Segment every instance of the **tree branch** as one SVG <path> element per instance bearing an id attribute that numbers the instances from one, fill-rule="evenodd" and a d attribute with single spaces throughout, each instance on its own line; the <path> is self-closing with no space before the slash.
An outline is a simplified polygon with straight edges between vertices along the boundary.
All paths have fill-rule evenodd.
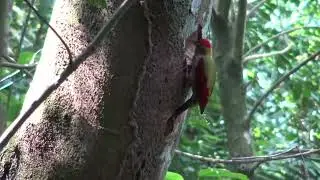
<path id="1" fill-rule="evenodd" d="M 266 44 L 272 40 L 277 38 L 283 35 L 289 34 L 295 31 L 305 29 L 320 29 L 320 27 L 318 26 L 303 26 L 305 27 L 300 27 L 291 29 L 284 31 L 281 32 L 273 36 L 259 44 L 247 51 L 244 55 L 244 57 L 249 55 L 250 54 L 254 51 Z"/>
<path id="2" fill-rule="evenodd" d="M 279 84 L 287 79 L 291 75 L 298 71 L 301 67 L 305 66 L 308 62 L 316 59 L 316 57 L 320 55 L 320 50 L 310 56 L 292 69 L 287 73 L 284 75 L 279 79 L 267 90 L 265 94 L 262 95 L 258 101 L 257 101 L 248 115 L 245 123 L 246 127 L 249 127 L 250 125 L 253 114 L 254 114 L 258 107 L 269 94 L 271 94 L 272 91 L 277 88 Z"/>
<path id="3" fill-rule="evenodd" d="M 68 78 L 70 74 L 71 74 L 78 68 L 80 64 L 95 52 L 97 45 L 103 40 L 104 40 L 107 35 L 109 35 L 111 30 L 115 26 L 125 13 L 133 4 L 137 2 L 136 0 L 124 0 L 122 4 L 117 9 L 114 14 L 102 28 L 83 52 L 74 58 L 72 62 L 50 86 L 45 89 L 38 99 L 34 101 L 31 105 L 24 113 L 19 115 L 15 120 L 5 131 L 0 138 L 0 150 L 1 152 L 10 139 L 16 132 L 26 120 L 43 101 Z"/>
<path id="4" fill-rule="evenodd" d="M 34 68 L 37 64 L 36 63 L 32 64 L 28 64 L 27 66 L 35 66 L 33 67 L 28 68 L 30 67 L 21 68 L 23 67 L 19 68 L 18 67 L 21 64 L 17 64 L 17 61 L 12 58 L 11 57 L 2 55 L 2 58 L 6 60 L 6 62 L 7 60 L 9 64 L 6 65 L 6 63 L 2 61 L 0 61 L 0 67 L 2 66 L 11 68 L 20 69 L 31 78 L 33 77 L 32 73 L 26 69 L 30 68 L 28 69 L 30 69 Z M 13 66 L 8 65 L 10 64 L 13 65 Z M 1 64 L 4 63 L 4 65 Z M 18 66 L 14 66 L 16 65 L 18 65 Z M 25 66 L 27 65 L 22 65 Z"/>
<path id="5" fill-rule="evenodd" d="M 291 42 L 288 46 L 281 50 L 277 51 L 273 51 L 268 53 L 258 54 L 251 55 L 244 58 L 243 63 L 244 64 L 245 64 L 249 61 L 251 60 L 255 60 L 257 59 L 269 57 L 278 55 L 283 54 L 289 51 L 293 46 L 293 45 Z"/>
<path id="6" fill-rule="evenodd" d="M 217 57 L 228 53 L 230 51 L 231 47 L 230 37 L 230 33 L 228 25 L 228 19 L 219 14 L 215 11 L 215 7 L 213 5 L 212 9 L 211 26 L 213 33 L 216 38 L 216 43 L 215 52 L 218 52 L 214 55 L 217 56 Z M 220 55 L 219 53 L 220 51 Z"/>
<path id="7" fill-rule="evenodd" d="M 4 62 L 0 62 L 0 67 L 4 67 L 16 69 L 31 69 L 35 67 L 36 67 L 37 64 L 20 64 L 16 63 Z"/>
<path id="8" fill-rule="evenodd" d="M 246 14 L 247 4 L 247 0 L 239 0 L 238 7 L 238 13 L 236 19 L 235 27 L 234 28 L 233 27 L 235 36 L 233 45 L 234 51 L 233 53 L 234 57 L 240 61 L 242 61 L 243 47 L 245 27 L 246 27 Z"/>
<path id="9" fill-rule="evenodd" d="M 270 161 L 287 159 L 292 158 L 294 158 L 302 156 L 306 156 L 320 152 L 320 149 L 311 149 L 309 150 L 293 154 L 285 155 L 289 152 L 286 151 L 286 153 L 282 153 L 279 155 L 273 155 L 259 156 L 245 157 L 241 157 L 230 159 L 224 160 L 226 159 L 216 159 L 193 154 L 185 152 L 183 152 L 179 150 L 175 150 L 175 153 L 179 155 L 185 156 L 195 160 L 199 160 L 208 163 L 210 163 L 217 164 L 215 163 L 232 164 L 250 163 L 259 162 L 257 163 L 262 163 Z"/>
<path id="10" fill-rule="evenodd" d="M 14 71 L 14 72 L 7 75 L 1 79 L 0 80 L 0 91 L 12 85 L 14 80 L 10 80 L 13 79 L 14 79 L 16 75 L 17 76 L 21 71 L 19 70 L 18 70 Z"/>
<path id="11" fill-rule="evenodd" d="M 247 12 L 247 21 L 253 14 L 253 13 L 257 11 L 260 7 L 264 5 L 264 3 L 268 0 L 262 0 L 259 2 Z"/>

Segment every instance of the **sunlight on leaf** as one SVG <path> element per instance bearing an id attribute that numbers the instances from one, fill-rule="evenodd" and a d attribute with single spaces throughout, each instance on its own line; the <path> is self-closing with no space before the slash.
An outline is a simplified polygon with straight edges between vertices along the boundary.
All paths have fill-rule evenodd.
<path id="1" fill-rule="evenodd" d="M 248 180 L 248 177 L 246 175 L 239 173 L 234 173 L 225 169 L 209 168 L 207 169 L 201 169 L 198 174 L 199 178 L 199 179 L 203 179 L 207 177 L 214 177 L 215 179 L 220 178 L 227 178 L 241 180 Z"/>
<path id="2" fill-rule="evenodd" d="M 253 133 L 256 138 L 262 137 L 261 136 L 261 132 L 260 128 L 256 127 L 255 129 L 254 127 Z"/>
<path id="3" fill-rule="evenodd" d="M 28 64 L 32 58 L 34 54 L 34 52 L 26 51 L 22 52 L 21 51 L 18 62 L 22 64 Z"/>
<path id="4" fill-rule="evenodd" d="M 166 174 L 165 179 L 166 180 L 184 180 L 184 179 L 180 174 L 173 172 L 168 171 Z"/>

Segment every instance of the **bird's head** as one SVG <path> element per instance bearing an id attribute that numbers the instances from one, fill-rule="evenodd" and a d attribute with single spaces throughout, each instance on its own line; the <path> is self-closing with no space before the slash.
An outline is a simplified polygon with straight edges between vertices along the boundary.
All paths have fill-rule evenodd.
<path id="1" fill-rule="evenodd" d="M 208 39 L 201 39 L 200 41 L 199 39 L 199 44 L 202 49 L 203 49 L 206 54 L 211 55 L 212 55 L 212 45 Z"/>

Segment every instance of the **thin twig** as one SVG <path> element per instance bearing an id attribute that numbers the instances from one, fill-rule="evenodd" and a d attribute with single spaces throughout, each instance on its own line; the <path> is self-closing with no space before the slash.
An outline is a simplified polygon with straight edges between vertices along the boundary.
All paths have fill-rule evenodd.
<path id="1" fill-rule="evenodd" d="M 2 58 L 12 64 L 15 64 L 16 65 L 18 61 L 13 59 L 14 58 L 12 58 L 8 56 L 2 56 Z M 29 70 L 28 72 L 27 68 L 14 68 L 17 69 L 21 69 L 25 74 L 31 78 L 33 77 L 33 75 Z M 5 63 L 0 61 L 0 66 L 1 68 L 1 63 Z M 36 64 L 33 64 L 32 64 L 32 66 L 34 65 L 35 68 Z M 29 67 L 31 64 L 28 64 Z M 3 65 L 4 67 L 7 65 Z M 11 68 L 13 68 L 12 65 Z M 30 68 L 32 69 L 34 67 Z"/>
<path id="2" fill-rule="evenodd" d="M 242 157 L 234 157 L 231 159 L 236 160 L 245 160 L 252 159 L 261 158 L 266 159 L 264 158 L 274 157 L 281 156 L 289 153 L 298 148 L 296 145 L 295 147 L 293 147 L 289 149 L 284 151 L 278 152 L 268 155 L 258 156 Z M 297 152 L 300 153 L 301 153 L 301 151 Z M 308 151 L 311 149 L 306 150 Z"/>
<path id="3" fill-rule="evenodd" d="M 31 65 L 27 64 L 20 64 L 16 63 L 4 62 L 0 62 L 0 67 L 3 66 L 1 67 L 6 67 L 16 69 L 31 69 L 35 67 L 36 67 L 37 64 L 29 64 Z"/>
<path id="4" fill-rule="evenodd" d="M 69 60 L 71 63 L 72 59 L 72 55 L 71 51 L 66 43 L 56 30 L 48 23 L 46 19 L 39 14 L 39 13 L 28 0 L 24 0 L 25 3 L 32 9 L 39 19 L 49 27 L 59 39 L 62 43 L 66 49 L 69 57 Z"/>
<path id="5" fill-rule="evenodd" d="M 253 7 L 248 11 L 247 16 L 247 20 L 251 17 L 253 13 L 257 11 L 260 7 L 264 5 L 264 3 L 268 0 L 262 0 L 259 2 Z"/>
<path id="6" fill-rule="evenodd" d="M 244 57 L 247 56 L 258 49 L 272 40 L 277 38 L 283 35 L 289 34 L 295 31 L 305 29 L 320 29 L 320 26 L 302 26 L 304 27 L 300 27 L 291 29 L 284 31 L 281 32 L 273 36 L 259 44 L 247 51 L 244 55 Z"/>
<path id="7" fill-rule="evenodd" d="M 273 51 L 268 53 L 258 54 L 251 55 L 244 58 L 243 63 L 244 64 L 246 64 L 248 61 L 253 60 L 264 58 L 265 58 L 278 55 L 283 54 L 289 51 L 293 46 L 293 45 L 291 42 L 288 46 L 281 50 L 277 51 Z"/>
<path id="8" fill-rule="evenodd" d="M 287 150 L 273 153 L 272 156 L 278 156 L 290 153 L 297 153 L 297 151 L 294 151 L 300 148 L 297 146 L 295 146 Z M 304 151 L 308 151 L 311 149 L 306 149 L 308 150 L 304 150 Z M 299 150 L 298 153 L 301 153 L 301 150 Z"/>
<path id="9" fill-rule="evenodd" d="M 235 27 L 233 27 L 235 36 L 233 45 L 234 49 L 234 56 L 237 60 L 239 58 L 240 63 L 242 60 L 243 49 L 244 35 L 245 30 L 246 26 L 246 14 L 247 4 L 247 0 L 239 0 L 238 7 L 238 13 L 236 19 Z"/>
<path id="10" fill-rule="evenodd" d="M 198 160 L 209 163 L 214 163 L 214 164 L 218 163 L 229 164 L 239 164 L 243 163 L 266 162 L 270 161 L 287 159 L 292 158 L 296 158 L 302 156 L 306 156 L 320 152 L 320 149 L 312 149 L 304 152 L 286 155 L 281 155 L 275 156 L 269 155 L 271 156 L 260 156 L 246 157 L 242 157 L 244 158 L 239 157 L 236 159 L 216 159 L 209 157 L 205 157 L 200 155 L 190 154 L 192 153 L 183 152 L 179 150 L 175 150 L 175 152 L 176 154 L 185 156 L 195 160 Z"/>
<path id="11" fill-rule="evenodd" d="M 269 94 L 271 94 L 272 91 L 277 88 L 279 84 L 286 80 L 291 75 L 298 71 L 301 67 L 305 66 L 308 62 L 316 59 L 316 57 L 320 55 L 320 50 L 310 56 L 292 69 L 287 73 L 284 75 L 273 84 L 260 98 L 255 104 L 250 112 L 247 117 L 245 123 L 245 124 L 248 128 L 250 125 L 253 114 L 254 114 L 258 107 Z"/>
<path id="12" fill-rule="evenodd" d="M 102 40 L 104 40 L 107 35 L 109 35 L 112 29 L 123 16 L 128 9 L 135 3 L 138 2 L 135 0 L 125 0 L 119 7 L 114 14 L 109 20 L 101 29 L 84 51 L 79 55 L 75 57 L 75 58 L 72 62 L 61 74 L 49 87 L 47 87 L 37 100 L 34 101 L 31 105 L 24 113 L 19 115 L 15 120 L 5 131 L 0 138 L 0 150 L 1 152 L 10 139 L 27 119 L 42 102 L 69 77 L 69 75 L 73 73 L 79 66 L 86 59 L 95 52 L 97 45 L 99 45 Z"/>
<path id="13" fill-rule="evenodd" d="M 9 74 L 1 79 L 0 80 L 0 91 L 12 85 L 14 82 L 15 81 L 17 80 L 16 76 L 18 76 L 21 71 L 22 70 L 17 70 Z"/>

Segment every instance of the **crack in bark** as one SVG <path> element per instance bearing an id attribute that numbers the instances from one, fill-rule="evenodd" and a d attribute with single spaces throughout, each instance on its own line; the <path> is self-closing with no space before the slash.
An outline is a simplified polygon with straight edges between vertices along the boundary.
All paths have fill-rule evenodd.
<path id="1" fill-rule="evenodd" d="M 131 112 L 129 116 L 129 126 L 132 128 L 133 132 L 133 139 L 128 148 L 128 150 L 126 156 L 121 164 L 122 164 L 118 173 L 117 178 L 121 178 L 121 177 L 123 173 L 123 167 L 127 167 L 125 165 L 130 157 L 131 156 L 136 157 L 133 161 L 139 161 L 140 159 L 135 150 L 141 141 L 141 139 L 139 136 L 139 127 L 135 119 L 136 115 L 137 114 L 133 111 L 137 108 L 137 103 L 139 99 L 141 90 L 141 85 L 143 81 L 144 77 L 146 73 L 146 67 L 151 58 L 153 50 L 152 35 L 152 23 L 151 18 L 152 14 L 150 9 L 149 9 L 147 0 L 145 0 L 141 2 L 143 6 L 144 10 L 144 15 L 147 21 L 148 27 L 148 53 L 146 58 L 142 66 L 140 75 L 138 76 L 137 87 L 134 100 L 133 99 L 133 104 Z M 138 179 L 141 175 L 140 169 L 137 173 L 136 171 L 135 178 Z M 132 169 L 134 169 L 134 164 L 136 163 L 132 162 Z"/>

